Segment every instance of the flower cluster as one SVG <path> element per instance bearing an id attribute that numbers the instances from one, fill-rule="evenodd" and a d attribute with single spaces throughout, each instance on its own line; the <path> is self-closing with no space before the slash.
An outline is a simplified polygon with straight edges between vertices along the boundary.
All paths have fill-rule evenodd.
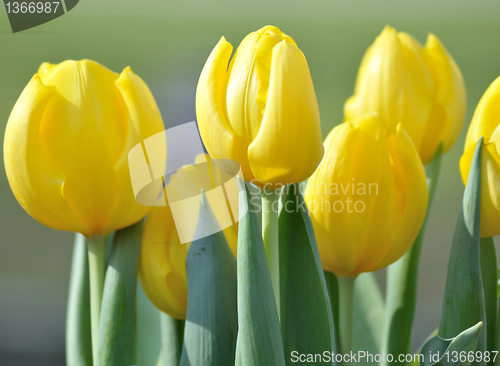
<path id="1" fill-rule="evenodd" d="M 397 262 L 388 272 L 387 305 L 383 304 L 374 279 L 365 274 L 358 299 L 385 316 L 382 353 L 404 355 L 410 347 L 419 257 L 442 154 L 450 149 L 460 133 L 465 113 L 466 95 L 464 82 L 457 64 L 436 36 L 430 34 L 424 47 L 410 35 L 387 26 L 364 54 L 352 96 L 344 104 L 344 119 L 322 140 L 318 103 L 306 57 L 293 39 L 275 26 L 267 26 L 247 35 L 232 56 L 232 46 L 222 37 L 209 56 L 201 72 L 196 92 L 196 109 L 199 131 L 209 156 L 197 156 L 210 166 L 212 159 L 238 164 L 241 172 L 225 189 L 213 183 L 225 180 L 210 173 L 212 192 L 206 192 L 193 165 L 184 166 L 174 174 L 156 177 L 169 156 L 162 154 L 161 164 L 152 164 L 152 156 L 138 154 L 144 175 L 136 179 L 159 186 L 151 201 L 164 197 L 164 207 L 147 207 L 135 201 L 127 157 L 133 147 L 146 150 L 144 140 L 160 135 L 164 128 L 156 103 L 146 84 L 128 67 L 119 75 L 90 60 L 66 61 L 56 65 L 44 63 L 22 92 L 10 115 L 5 135 L 4 154 L 7 177 L 16 199 L 32 217 L 51 228 L 83 234 L 85 240 L 83 252 L 75 249 L 73 281 L 68 308 L 68 330 L 77 329 L 74 342 L 68 342 L 68 364 L 118 365 L 135 364 L 136 275 L 150 301 L 165 314 L 163 334 L 164 349 L 159 358 L 183 365 L 285 365 L 285 354 L 300 349 L 303 354 L 352 352 L 354 281 L 361 273 L 375 271 Z M 468 132 L 460 167 L 466 190 L 452 250 L 439 333 L 423 346 L 429 349 L 456 348 L 486 352 L 493 350 L 497 300 L 497 269 L 492 238 L 500 232 L 500 77 L 489 87 L 477 107 Z M 181 244 L 178 217 L 198 232 L 209 226 L 212 231 Z M 176 217 L 171 194 L 189 200 L 191 211 Z M 217 193 L 221 207 L 234 225 L 222 225 L 210 197 Z M 90 339 L 93 361 L 84 361 Z M 187 187 L 200 195 L 188 197 L 180 191 Z M 109 247 L 106 236 L 114 237 Z"/>

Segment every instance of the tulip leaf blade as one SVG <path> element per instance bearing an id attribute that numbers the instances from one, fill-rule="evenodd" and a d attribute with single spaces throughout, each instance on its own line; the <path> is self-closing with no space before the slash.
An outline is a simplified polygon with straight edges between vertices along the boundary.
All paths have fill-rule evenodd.
<path id="1" fill-rule="evenodd" d="M 472 161 L 471 167 L 453 240 L 449 262 L 440 322 L 438 330 L 438 335 L 443 338 L 451 338 L 480 321 L 486 324 L 483 284 L 481 279 L 479 226 L 480 221 L 481 173 L 481 155 L 483 143 L 482 137 L 477 144 Z M 477 343 L 477 350 L 481 352 L 486 351 L 486 327 L 483 328 Z M 484 361 L 472 363 L 476 365 L 484 365 Z"/>
<path id="2" fill-rule="evenodd" d="M 473 362 L 469 358 L 471 351 L 474 355 L 473 359 L 477 357 L 474 351 L 483 329 L 483 323 L 480 322 L 465 330 L 455 337 L 447 339 L 443 339 L 437 335 L 432 337 L 423 345 L 419 355 L 423 356 L 424 359 L 419 361 L 421 366 L 446 366 L 450 365 L 469 366 Z"/>
<path id="3" fill-rule="evenodd" d="M 71 270 L 66 321 L 66 364 L 69 366 L 89 366 L 93 365 L 92 354 L 91 330 L 90 311 L 90 293 L 89 270 L 87 244 L 84 236 L 76 233 L 75 238 Z"/>
<path id="4" fill-rule="evenodd" d="M 285 366 L 285 361 L 279 319 L 277 310 L 260 227 L 249 192 L 240 189 L 240 206 L 246 204 L 248 208 L 246 215 L 239 221 L 238 240 L 238 259 L 237 263 L 238 279 L 238 317 L 239 329 L 236 350 L 236 366 L 253 366 L 268 365 Z M 243 207 L 239 211 L 246 211 Z"/>
<path id="5" fill-rule="evenodd" d="M 115 232 L 106 272 L 98 339 L 98 366 L 105 365 L 127 365 L 136 363 L 137 283 L 137 275 L 139 260 L 142 229 L 142 220 L 135 224 Z"/>
<path id="6" fill-rule="evenodd" d="M 337 342 L 334 322 L 328 289 L 320 259 L 313 228 L 306 205 L 299 190 L 299 184 L 288 185 L 289 191 L 284 203 L 279 219 L 280 262 L 281 322 L 285 355 L 290 355 L 294 350 L 301 354 L 320 354 L 325 351 L 337 353 Z M 292 358 L 286 357 L 287 364 L 293 364 Z M 335 364 L 334 360 L 320 364 Z M 290 206 L 295 208 L 290 210 Z"/>
<path id="7" fill-rule="evenodd" d="M 180 364 L 182 366 L 195 366 L 199 365 L 210 366 L 233 366 L 235 358 L 236 339 L 238 330 L 237 323 L 237 315 L 236 292 L 237 288 L 236 269 L 236 260 L 230 249 L 223 232 L 219 231 L 214 234 L 192 241 L 186 257 L 186 265 L 188 285 L 188 303 L 184 333 L 184 340 Z M 217 223 L 204 192 L 202 195 L 197 227 L 200 228 L 209 223 Z"/>

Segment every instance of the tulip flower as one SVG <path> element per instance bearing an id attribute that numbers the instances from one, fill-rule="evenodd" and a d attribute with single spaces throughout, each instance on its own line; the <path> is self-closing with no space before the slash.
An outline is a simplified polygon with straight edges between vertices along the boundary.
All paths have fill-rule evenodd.
<path id="1" fill-rule="evenodd" d="M 313 85 L 306 59 L 292 38 L 272 26 L 267 26 L 246 36 L 239 46 L 230 63 L 232 47 L 223 36 L 210 55 L 202 71 L 197 88 L 196 97 L 196 110 L 200 134 L 207 150 L 213 159 L 233 159 L 240 164 L 246 180 L 260 184 L 279 185 L 303 181 L 310 176 L 317 167 L 323 154 L 319 112 Z"/>
<path id="2" fill-rule="evenodd" d="M 323 268 L 342 277 L 354 277 L 363 272 L 378 270 L 396 261 L 410 248 L 420 229 L 426 213 L 428 194 L 424 169 L 415 147 L 400 123 L 394 131 L 389 131 L 380 120 L 377 114 L 369 114 L 353 121 L 348 121 L 334 128 L 325 140 L 325 155 L 320 165 L 308 182 L 304 198 L 310 213 Z"/>
<path id="3" fill-rule="evenodd" d="M 318 106 L 307 62 L 303 54 L 293 39 L 274 26 L 267 26 L 246 36 L 239 46 L 230 62 L 232 47 L 223 36 L 210 55 L 201 73 L 196 92 L 196 110 L 200 134 L 207 150 L 213 159 L 229 159 L 239 162 L 245 179 L 265 188 L 262 192 L 263 209 L 262 216 L 262 232 L 277 306 L 279 310 L 279 282 L 278 215 L 271 208 L 279 198 L 276 189 L 286 184 L 303 181 L 311 175 L 317 167 L 323 155 L 323 150 Z"/>
<path id="4" fill-rule="evenodd" d="M 190 243 L 181 244 L 172 213 L 169 206 L 153 207 L 148 215 L 143 228 L 139 272 L 140 281 L 146 295 L 155 306 L 162 311 L 177 319 L 185 319 L 187 307 L 187 276 L 185 262 Z M 188 181 L 194 186 L 201 184 L 204 180 L 201 176 L 205 171 L 194 166 L 186 166 L 173 175 L 166 189 L 167 195 L 183 188 Z M 234 224 L 223 230 L 232 252 L 236 257 L 238 224 Z M 220 181 L 220 169 L 212 169 L 214 181 Z M 197 156 L 195 163 L 201 163 L 200 156 Z M 217 205 L 211 204 L 212 208 L 217 208 Z M 197 215 L 192 219 L 197 221 Z"/>
<path id="5" fill-rule="evenodd" d="M 143 218 L 151 207 L 139 205 L 135 200 L 128 170 L 128 153 L 133 146 L 164 129 L 161 116 L 153 97 L 146 84 L 128 67 L 119 75 L 93 61 L 83 60 L 79 61 L 66 61 L 56 65 L 44 63 L 25 88 L 14 107 L 7 124 L 4 145 L 4 157 L 7 176 L 13 192 L 20 204 L 34 219 L 51 228 L 76 232 L 85 235 L 88 243 L 91 299 L 91 316 L 93 363 L 98 364 L 98 339 L 106 261 L 105 237 L 112 231 L 129 226 Z"/>
<path id="6" fill-rule="evenodd" d="M 484 136 L 484 144 L 482 148 L 481 177 L 481 202 L 480 225 L 480 237 L 485 238 L 492 237 L 500 235 L 500 76 L 491 84 L 482 97 L 477 106 L 470 125 L 466 138 L 464 152 L 460 160 L 460 170 L 464 185 L 467 183 L 475 147 L 480 138 Z"/>
<path id="7" fill-rule="evenodd" d="M 4 145 L 4 157 L 7 176 L 14 195 L 25 210 L 38 221 L 51 228 L 82 233 L 87 237 L 106 235 L 113 231 L 130 225 L 144 217 L 150 208 L 135 202 L 129 175 L 127 155 L 131 147 L 148 137 L 164 129 L 160 114 L 153 97 L 146 84 L 128 67 L 119 75 L 92 61 L 66 61 L 57 65 L 44 63 L 25 88 L 14 107 L 7 124 Z"/>
<path id="8" fill-rule="evenodd" d="M 430 34 L 424 47 L 408 33 L 397 33 L 395 29 L 387 26 L 368 49 L 365 54 L 358 72 L 354 95 L 349 98 L 344 107 L 345 120 L 352 120 L 361 116 L 365 113 L 376 112 L 389 129 L 393 130 L 401 122 L 413 142 L 424 164 L 431 161 L 442 141 L 444 153 L 449 150 L 458 136 L 464 119 L 466 104 L 466 94 L 462 75 L 454 60 L 435 35 Z"/>

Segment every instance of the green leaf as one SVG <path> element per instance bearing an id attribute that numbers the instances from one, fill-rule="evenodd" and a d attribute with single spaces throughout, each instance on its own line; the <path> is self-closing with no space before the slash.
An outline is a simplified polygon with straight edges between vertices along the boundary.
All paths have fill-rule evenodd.
<path id="1" fill-rule="evenodd" d="M 238 316 L 239 330 L 236 351 L 236 366 L 249 366 L 272 365 L 281 366 L 285 365 L 281 333 L 277 310 L 260 227 L 255 212 L 259 212 L 252 203 L 249 193 L 245 194 L 246 190 L 239 181 L 240 188 L 240 211 L 245 212 L 248 206 L 247 214 L 239 221 L 238 238 L 238 258 L 237 262 L 238 284 Z"/>
<path id="2" fill-rule="evenodd" d="M 159 366 L 177 366 L 179 365 L 182 352 L 185 321 L 176 319 L 162 312 L 160 317 L 161 319 L 161 349 L 158 361 L 156 365 Z"/>
<path id="3" fill-rule="evenodd" d="M 354 293 L 353 340 L 353 352 L 364 351 L 373 354 L 380 354 L 382 345 L 382 336 L 384 320 L 384 304 L 382 295 L 378 284 L 373 273 L 362 273 L 356 278 Z"/>
<path id="4" fill-rule="evenodd" d="M 442 156 L 443 145 L 441 144 L 431 162 L 426 168 L 428 191 L 428 204 L 426 216 L 424 222 L 416 239 L 409 251 L 400 259 L 396 262 L 388 267 L 387 274 L 386 306 L 384 324 L 383 341 L 382 348 L 384 353 L 395 355 L 406 354 L 411 348 L 411 340 L 417 293 L 417 285 L 419 262 L 425 235 L 427 221 L 434 196 L 438 180 Z"/>
<path id="5" fill-rule="evenodd" d="M 328 271 L 324 271 L 325 280 L 326 282 L 329 296 L 330 304 L 334 322 L 335 332 L 336 335 L 340 334 L 339 329 L 339 311 L 340 307 L 339 298 L 339 285 L 338 280 L 335 274 Z"/>
<path id="6" fill-rule="evenodd" d="M 188 303 L 184 336 L 184 345 L 180 365 L 184 366 L 189 365 L 217 366 L 234 365 L 237 331 L 237 297 L 236 260 L 229 247 L 223 232 L 221 231 L 209 236 L 201 238 L 192 242 L 188 251 L 186 259 L 186 265 L 188 280 Z M 198 224 L 198 229 L 204 225 L 218 225 L 204 192 L 202 195 Z"/>
<path id="7" fill-rule="evenodd" d="M 279 218 L 280 264 L 281 322 L 284 344 L 285 357 L 287 364 L 293 364 L 290 356 L 293 350 L 301 354 L 320 354 L 326 351 L 337 353 L 337 346 L 334 322 L 328 291 L 319 255 L 312 225 L 307 208 L 299 191 L 299 184 L 288 185 L 289 191 Z M 325 362 L 320 364 L 332 364 L 336 362 Z"/>
<path id="8" fill-rule="evenodd" d="M 106 274 L 99 330 L 99 365 L 105 366 L 110 365 L 132 365 L 136 363 L 136 348 L 137 276 L 142 228 L 142 221 L 115 232 Z"/>
<path id="9" fill-rule="evenodd" d="M 480 321 L 485 322 L 485 306 L 480 264 L 480 240 L 479 235 L 480 213 L 481 163 L 481 150 L 483 143 L 483 139 L 479 139 L 472 161 L 470 172 L 465 190 L 460 213 L 452 244 L 440 323 L 438 330 L 438 335 L 443 338 L 451 338 Z M 486 351 L 486 331 L 482 330 L 476 349 L 482 352 Z M 484 361 L 472 363 L 476 365 L 484 365 Z"/>
<path id="10" fill-rule="evenodd" d="M 141 286 L 140 281 L 137 281 L 137 365 L 146 366 L 155 366 L 160 350 L 161 343 L 160 316 L 161 312 L 152 304 L 145 294 Z"/>
<path id="11" fill-rule="evenodd" d="M 92 353 L 91 332 L 90 309 L 90 297 L 89 270 L 87 246 L 84 236 L 80 234 L 76 234 L 73 252 L 67 309 L 66 322 L 66 364 L 69 366 L 93 366 Z"/>
<path id="12" fill-rule="evenodd" d="M 480 322 L 475 325 L 467 329 L 454 338 L 444 339 L 438 336 L 435 336 L 429 339 L 423 346 L 420 353 L 424 358 L 424 360 L 420 360 L 420 365 L 427 366 L 440 365 L 438 366 L 452 365 L 467 366 L 471 364 L 470 356 L 473 360 L 477 358 L 474 350 L 482 332 L 483 324 Z"/>
<path id="13" fill-rule="evenodd" d="M 498 299 L 497 294 L 498 272 L 495 248 L 493 238 L 483 238 L 480 242 L 481 275 L 485 300 L 486 320 L 487 350 L 491 351 L 495 350 L 495 334 L 497 311 L 497 305 Z M 492 360 L 489 364 L 493 364 Z"/>

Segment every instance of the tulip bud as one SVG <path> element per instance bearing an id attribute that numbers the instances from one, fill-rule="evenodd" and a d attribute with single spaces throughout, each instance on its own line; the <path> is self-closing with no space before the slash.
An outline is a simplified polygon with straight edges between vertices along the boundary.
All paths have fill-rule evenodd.
<path id="1" fill-rule="evenodd" d="M 228 67 L 232 47 L 223 36 L 210 55 L 202 71 L 197 88 L 196 97 L 196 110 L 200 133 L 207 150 L 213 159 L 227 159 L 236 160 L 241 166 L 245 179 L 261 185 L 265 184 L 276 185 L 304 181 L 317 167 L 323 154 L 319 112 L 313 85 L 306 59 L 292 38 L 283 33 L 277 27 L 267 26 L 246 36 L 239 46 Z"/>
<path id="2" fill-rule="evenodd" d="M 139 269 L 139 277 L 145 293 L 153 304 L 162 311 L 177 319 L 185 319 L 187 307 L 187 276 L 185 263 L 188 250 L 191 243 L 181 244 L 172 213 L 169 206 L 153 207 L 146 218 L 142 233 L 141 254 Z M 192 187 L 201 183 L 199 175 L 205 171 L 199 170 L 194 166 L 186 166 L 171 177 L 170 181 L 165 190 L 171 192 L 180 188 L 188 181 Z M 224 233 L 232 252 L 236 257 L 238 224 L 234 224 L 225 229 Z M 217 175 L 219 171 L 217 169 L 212 172 Z M 200 162 L 198 156 L 195 164 Z M 218 180 L 218 176 L 214 176 L 214 180 Z M 197 221 L 197 215 L 192 219 Z"/>
<path id="3" fill-rule="evenodd" d="M 436 36 L 430 33 L 424 47 L 408 33 L 397 33 L 395 29 L 387 26 L 368 49 L 364 56 L 358 73 L 354 95 L 349 98 L 344 107 L 345 120 L 352 120 L 370 112 L 377 112 L 388 128 L 393 130 L 401 122 L 413 142 L 424 164 L 431 161 L 439 146 L 443 142 L 443 152 L 449 150 L 459 135 L 465 114 L 466 102 L 465 87 L 461 73 L 453 59 Z"/>
<path id="4" fill-rule="evenodd" d="M 480 224 L 480 236 L 483 238 L 500 235 L 500 76 L 488 87 L 477 106 L 467 133 L 464 152 L 460 160 L 460 170 L 464 185 L 467 183 L 469 173 L 475 148 L 477 143 L 481 137 L 484 137 L 484 144 L 482 148 L 481 173 L 481 201 Z"/>
<path id="5" fill-rule="evenodd" d="M 308 182 L 304 198 L 310 213 L 321 259 L 324 269 L 343 277 L 355 276 L 359 273 L 378 270 L 396 261 L 410 248 L 418 233 L 425 217 L 428 197 L 425 172 L 417 152 L 401 124 L 392 132 L 387 130 L 376 114 L 370 114 L 351 122 L 348 121 L 334 128 L 325 140 L 325 155 L 320 165 Z"/>
<path id="6" fill-rule="evenodd" d="M 14 195 L 25 210 L 35 219 L 45 225 L 55 229 L 78 232 L 88 237 L 95 235 L 104 235 L 137 222 L 150 210 L 135 201 L 129 175 L 127 154 L 132 147 L 146 138 L 164 129 L 160 114 L 153 97 L 146 84 L 128 68 L 117 74 L 90 60 L 77 61 L 66 61 L 56 65 L 44 63 L 25 88 L 14 107 L 7 124 L 4 145 L 4 157 L 7 176 Z"/>

